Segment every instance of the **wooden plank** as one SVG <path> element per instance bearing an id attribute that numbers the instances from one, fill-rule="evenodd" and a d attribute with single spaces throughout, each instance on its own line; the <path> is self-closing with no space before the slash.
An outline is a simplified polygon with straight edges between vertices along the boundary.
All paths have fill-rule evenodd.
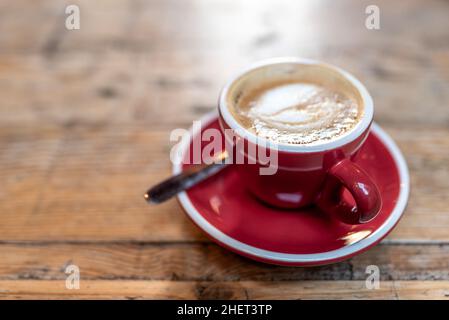
<path id="1" fill-rule="evenodd" d="M 409 45 L 422 46 L 436 45 L 438 40 L 444 43 L 448 23 L 445 14 L 448 5 L 443 1 L 428 1 L 427 10 L 422 10 L 422 3 L 418 0 L 411 0 L 404 4 L 392 3 L 386 0 L 365 1 L 346 1 L 341 4 L 335 4 L 330 0 L 315 4 L 312 0 L 294 4 L 287 0 L 275 1 L 259 1 L 246 4 L 235 2 L 230 4 L 224 0 L 209 2 L 198 0 L 185 1 L 181 4 L 174 0 L 142 1 L 97 1 L 93 3 L 87 0 L 78 0 L 82 15 L 81 29 L 76 31 L 67 31 L 58 47 L 61 51 L 118 49 L 175 52 L 181 49 L 185 52 L 202 50 L 236 52 L 248 55 L 269 54 L 271 49 L 281 50 L 288 46 L 299 50 L 305 47 L 324 47 L 328 44 L 338 44 L 350 48 L 361 41 L 377 44 L 384 42 L 401 41 Z M 36 43 L 42 42 L 30 36 L 38 23 L 64 16 L 65 2 L 37 1 L 33 6 L 22 0 L 8 3 L 2 6 L 3 28 L 9 27 L 8 31 L 22 31 L 14 42 L 14 32 L 5 32 L 0 39 L 0 46 L 14 52 L 24 52 L 36 50 Z M 370 31 L 365 28 L 365 7 L 373 3 L 381 7 L 381 31 Z M 402 26 L 402 21 L 416 21 L 411 32 Z M 308 28 L 297 28 L 298 21 Z M 427 36 L 421 41 L 415 41 L 422 36 Z M 426 32 L 433 28 L 432 35 Z M 283 16 L 282 21 L 275 18 Z M 19 16 L 24 19 L 13 19 Z M 321 22 L 328 21 L 327 25 Z"/>
<path id="2" fill-rule="evenodd" d="M 266 281 L 327 280 L 365 280 L 368 275 L 366 271 L 368 266 L 375 265 L 379 268 L 381 280 L 446 280 L 449 276 L 449 245 L 380 245 L 347 261 L 326 266 L 309 268 L 279 267 L 255 262 L 232 253 L 213 244 L 206 243 L 180 243 L 90 244 L 17 243 L 0 245 L 0 280 L 32 279 L 37 280 L 66 279 L 65 269 L 68 265 L 76 264 L 80 269 L 82 279 L 87 280 L 107 279 L 112 280 L 166 280 L 189 281 L 245 281 L 249 280 Z"/>
<path id="3" fill-rule="evenodd" d="M 379 290 L 367 290 L 364 281 L 296 281 L 268 282 L 249 281 L 239 282 L 148 281 L 80 281 L 80 290 L 69 290 L 65 288 L 65 281 L 61 280 L 28 281 L 0 280 L 0 299 L 7 299 L 449 299 L 449 281 L 382 281 Z"/>
<path id="4" fill-rule="evenodd" d="M 220 61 L 199 57 L 200 63 L 195 65 L 188 59 L 179 59 L 177 55 L 162 53 L 140 53 L 111 51 L 103 55 L 87 52 L 60 54 L 56 60 L 49 61 L 41 55 L 30 55 L 0 54 L 0 93 L 3 101 L 0 111 L 0 123 L 15 128 L 26 125 L 87 126 L 103 127 L 124 124 L 138 126 L 170 128 L 187 125 L 207 111 L 215 108 L 220 89 L 229 78 L 255 59 L 249 59 Z M 379 123 L 403 127 L 428 126 L 446 128 L 448 113 L 445 102 L 449 100 L 449 48 L 440 50 L 434 55 L 404 58 L 405 52 L 386 51 L 392 44 L 385 44 L 375 48 L 361 44 L 348 53 L 338 47 L 314 56 L 318 58 L 338 65 L 352 72 L 364 82 L 375 100 L 375 118 Z M 369 56 L 377 54 L 375 61 L 356 59 L 361 55 Z M 398 70 L 395 66 L 405 63 L 411 65 Z M 423 118 L 423 108 L 430 111 Z M 343 55 L 338 61 L 332 57 Z M 427 49 L 415 49 L 427 53 Z M 406 47 L 407 52 L 416 50 Z M 384 64 L 382 58 L 389 59 Z"/>
<path id="5" fill-rule="evenodd" d="M 225 78 L 213 78 L 202 71 L 202 67 L 195 68 L 190 64 L 185 64 L 177 68 L 166 61 L 155 67 L 159 56 L 118 52 L 112 52 L 103 57 L 88 53 L 68 54 L 61 56 L 59 60 L 49 62 L 40 55 L 21 56 L 17 55 L 0 55 L 0 93 L 3 102 L 0 108 L 0 122 L 4 130 L 8 128 L 14 132 L 20 132 L 28 127 L 37 127 L 42 128 L 55 126 L 65 128 L 67 132 L 77 127 L 95 128 L 100 131 L 106 127 L 110 129 L 118 125 L 125 125 L 150 130 L 157 127 L 172 128 L 178 126 L 185 126 L 215 106 L 219 90 Z"/>
<path id="6" fill-rule="evenodd" d="M 0 193 L 0 240 L 74 240 L 97 241 L 111 240 L 162 241 L 188 241 L 205 239 L 185 216 L 174 199 L 159 206 L 149 206 L 142 200 L 142 194 L 147 188 L 170 174 L 169 152 L 170 146 L 168 130 L 146 130 L 139 127 L 123 126 L 100 129 L 73 126 L 69 129 L 44 128 L 33 127 L 18 131 L 0 128 L 0 175 L 2 182 Z M 417 137 L 415 128 L 399 128 L 386 126 L 386 130 L 395 138 L 406 157 L 410 169 L 412 186 L 410 201 L 405 215 L 390 239 L 434 241 L 449 241 L 449 210 L 446 204 L 449 191 L 449 178 L 447 168 L 449 161 L 449 129 L 425 128 Z"/>

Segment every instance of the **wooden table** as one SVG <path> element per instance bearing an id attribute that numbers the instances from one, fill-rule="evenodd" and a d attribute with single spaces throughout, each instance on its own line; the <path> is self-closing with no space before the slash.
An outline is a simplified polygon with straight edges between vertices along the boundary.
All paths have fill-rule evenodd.
<path id="1" fill-rule="evenodd" d="M 200 0 L 70 1 L 80 7 L 81 30 L 66 30 L 65 1 L 42 0 L 38 1 L 8 0 L 0 5 L 0 298 L 179 298 L 200 299 L 223 298 L 280 298 L 295 299 L 322 298 L 441 299 L 449 296 L 449 1 L 360 1 L 356 0 L 334 1 L 250 1 Z M 213 244 L 188 220 L 175 200 L 159 206 L 148 206 L 141 197 L 146 188 L 170 174 L 170 131 L 175 128 L 187 128 L 197 118 L 215 108 L 219 89 L 230 76 L 254 60 L 283 55 L 304 56 L 328 61 L 351 71 L 367 85 L 375 100 L 376 120 L 396 141 L 404 153 L 411 173 L 411 196 L 405 216 L 387 239 L 367 252 L 345 262 L 317 268 L 292 268 L 271 266 L 247 260 Z M 366 265 L 379 265 L 382 282 L 379 290 L 365 289 Z M 380 7 L 380 30 L 367 30 L 365 7 L 371 4 Z M 66 267 L 73 264 L 80 267 L 80 289 L 66 290 Z"/>

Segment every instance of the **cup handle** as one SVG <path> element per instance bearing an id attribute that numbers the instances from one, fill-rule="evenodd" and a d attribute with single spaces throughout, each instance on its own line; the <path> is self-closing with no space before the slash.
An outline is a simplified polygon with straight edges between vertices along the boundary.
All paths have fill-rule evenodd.
<path id="1" fill-rule="evenodd" d="M 380 193 L 376 185 L 364 170 L 348 159 L 344 159 L 336 164 L 329 170 L 322 190 L 317 200 L 317 205 L 325 212 L 348 224 L 358 224 L 365 223 L 373 219 L 379 213 L 382 203 Z M 343 187 L 345 187 L 351 194 L 355 201 L 355 205 L 349 203 L 343 199 Z"/>

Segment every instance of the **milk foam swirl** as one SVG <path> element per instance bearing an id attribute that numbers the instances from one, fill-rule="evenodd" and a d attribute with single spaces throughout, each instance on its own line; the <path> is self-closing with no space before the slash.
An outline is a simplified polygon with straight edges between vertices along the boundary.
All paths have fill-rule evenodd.
<path id="1" fill-rule="evenodd" d="M 340 136 L 354 127 L 359 121 L 361 111 L 356 102 L 342 94 L 314 84 L 304 83 L 293 83 L 289 82 L 272 86 L 268 88 L 264 87 L 252 91 L 242 97 L 237 106 L 239 120 L 248 129 L 254 131 L 257 135 L 279 143 L 294 144 L 315 144 L 328 141 Z"/>

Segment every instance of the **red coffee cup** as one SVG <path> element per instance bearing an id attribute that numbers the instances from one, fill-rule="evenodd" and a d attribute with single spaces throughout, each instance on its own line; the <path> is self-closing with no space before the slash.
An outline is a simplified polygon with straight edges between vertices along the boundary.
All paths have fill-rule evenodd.
<path id="1" fill-rule="evenodd" d="M 278 58 L 260 62 L 245 70 L 230 81 L 223 89 L 220 95 L 218 108 L 221 128 L 228 138 L 230 129 L 233 133 L 232 144 L 236 145 L 238 140 L 247 147 L 239 151 L 246 161 L 236 166 L 242 181 L 251 193 L 267 204 L 282 208 L 297 208 L 310 205 L 318 205 L 321 210 L 345 223 L 352 224 L 365 223 L 375 218 L 381 207 L 382 202 L 378 188 L 369 175 L 352 161 L 368 135 L 373 118 L 373 101 L 365 86 L 349 73 L 339 68 L 317 61 L 295 58 Z M 229 108 L 241 95 L 245 88 L 258 82 L 281 78 L 287 76 L 322 84 L 323 86 L 343 91 L 363 107 L 363 113 L 355 127 L 342 135 L 316 144 L 280 144 L 260 137 L 243 127 L 235 118 Z M 274 174 L 267 175 L 261 174 L 261 169 L 268 166 L 259 159 L 252 157 L 248 151 L 255 148 L 277 153 L 277 169 Z"/>

